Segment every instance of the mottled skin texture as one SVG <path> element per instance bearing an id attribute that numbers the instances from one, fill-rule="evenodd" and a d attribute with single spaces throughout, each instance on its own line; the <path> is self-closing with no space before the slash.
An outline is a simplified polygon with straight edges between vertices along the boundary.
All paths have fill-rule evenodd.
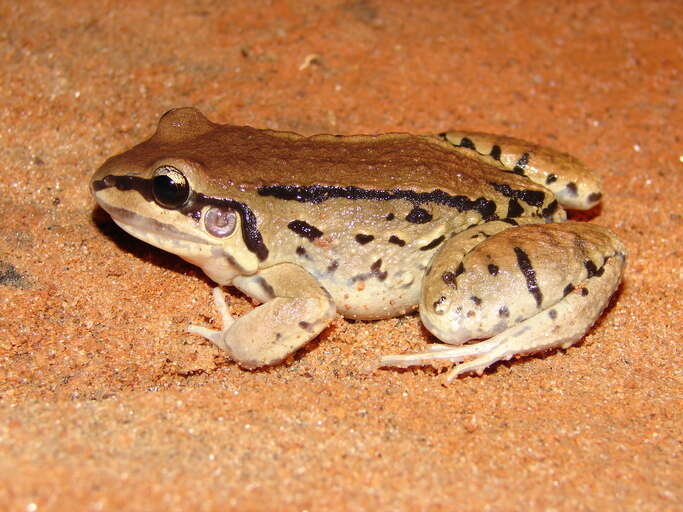
<path id="1" fill-rule="evenodd" d="M 602 311 L 620 281 L 625 251 L 616 237 L 603 227 L 562 221 L 567 217 L 559 204 L 588 209 L 600 200 L 599 181 L 576 158 L 514 139 L 477 133 L 453 132 L 430 136 L 399 134 L 345 137 L 323 135 L 305 138 L 295 134 L 210 123 L 195 109 L 177 109 L 164 115 L 153 138 L 105 162 L 90 183 L 99 204 L 129 233 L 200 266 L 216 283 L 234 285 L 265 304 L 234 321 L 229 315 L 221 294 L 215 294 L 225 323 L 221 332 L 194 326 L 190 329 L 224 348 L 243 367 L 254 368 L 279 362 L 322 331 L 337 311 L 346 317 L 364 319 L 388 318 L 419 308 L 425 326 L 441 340 L 458 346 L 473 338 L 493 337 L 489 342 L 414 355 L 385 357 L 383 364 L 400 365 L 423 364 L 439 358 L 459 362 L 476 354 L 476 360 L 457 366 L 450 377 L 466 371 L 480 371 L 497 360 L 558 346 L 567 346 L 581 338 Z"/>

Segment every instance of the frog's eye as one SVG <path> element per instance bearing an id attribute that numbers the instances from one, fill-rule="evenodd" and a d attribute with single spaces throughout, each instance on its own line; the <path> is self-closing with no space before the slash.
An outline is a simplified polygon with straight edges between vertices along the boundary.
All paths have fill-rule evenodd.
<path id="1" fill-rule="evenodd" d="M 190 187 L 186 178 L 179 170 L 169 165 L 165 165 L 158 168 L 154 171 L 153 178 L 152 192 L 156 202 L 163 207 L 172 209 L 177 208 L 185 204 L 189 197 L 190 193 Z"/>
<path id="2" fill-rule="evenodd" d="M 236 211 L 230 208 L 212 207 L 206 211 L 204 218 L 204 224 L 208 233 L 216 237 L 221 238 L 227 237 L 234 232 L 236 225 Z"/>

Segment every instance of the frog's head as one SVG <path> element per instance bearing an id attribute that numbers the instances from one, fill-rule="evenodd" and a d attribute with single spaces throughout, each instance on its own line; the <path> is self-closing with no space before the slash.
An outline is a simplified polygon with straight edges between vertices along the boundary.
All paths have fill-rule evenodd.
<path id="1" fill-rule="evenodd" d="M 256 218 L 247 205 L 231 197 L 227 190 L 208 178 L 202 159 L 203 149 L 218 125 L 210 122 L 195 108 L 183 108 L 169 111 L 161 118 L 156 133 L 148 140 L 106 161 L 94 174 L 90 183 L 91 190 L 98 203 L 120 227 L 132 235 L 159 248 L 173 253 L 202 268 L 209 277 L 220 284 L 229 283 L 236 274 L 249 274 L 255 272 L 259 261 L 268 257 L 256 224 Z"/>

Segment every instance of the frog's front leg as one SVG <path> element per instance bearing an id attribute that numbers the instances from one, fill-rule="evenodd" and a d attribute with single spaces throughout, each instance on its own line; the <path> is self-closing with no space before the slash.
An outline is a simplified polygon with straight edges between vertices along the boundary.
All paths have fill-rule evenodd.
<path id="1" fill-rule="evenodd" d="M 239 365 L 248 369 L 277 364 L 315 337 L 332 321 L 336 313 L 335 305 L 327 291 L 321 287 L 314 277 L 298 265 L 283 263 L 260 271 L 252 276 L 241 276 L 234 279 L 233 284 L 242 291 L 264 303 L 252 311 L 236 319 L 230 316 L 222 293 L 218 287 L 214 291 L 214 297 L 222 317 L 223 330 L 214 330 L 192 325 L 188 327 L 190 332 L 203 336 L 228 352 Z"/>
<path id="2" fill-rule="evenodd" d="M 461 374 L 469 372 L 479 373 L 497 361 L 557 347 L 566 348 L 581 339 L 602 312 L 620 282 L 625 262 L 624 246 L 610 231 L 597 225 L 571 222 L 559 224 L 529 225 L 499 230 L 500 221 L 491 223 L 497 233 L 471 248 L 462 249 L 482 227 L 474 227 L 453 237 L 436 255 L 423 284 L 420 312 L 424 325 L 439 339 L 456 347 L 433 345 L 424 353 L 384 357 L 382 361 L 383 366 L 408 366 L 426 364 L 438 361 L 465 362 L 456 366 L 447 377 L 449 381 Z M 490 338 L 485 341 L 463 345 L 469 339 Z"/>

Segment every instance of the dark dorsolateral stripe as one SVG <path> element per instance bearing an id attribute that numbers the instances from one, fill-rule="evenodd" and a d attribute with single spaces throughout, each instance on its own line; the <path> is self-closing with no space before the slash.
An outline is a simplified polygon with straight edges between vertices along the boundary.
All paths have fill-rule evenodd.
<path id="1" fill-rule="evenodd" d="M 444 241 L 445 237 L 444 235 L 441 235 L 426 245 L 419 248 L 421 249 L 418 250 L 425 251 L 430 250 L 436 247 L 442 243 Z"/>
<path id="2" fill-rule="evenodd" d="M 521 200 L 532 206 L 541 207 L 545 199 L 545 192 L 534 190 L 517 190 L 512 188 L 506 184 L 500 184 L 493 182 L 488 183 L 498 192 L 507 197 Z"/>
<path id="3" fill-rule="evenodd" d="M 351 200 L 377 200 L 382 201 L 402 199 L 417 205 L 428 203 L 434 203 L 456 208 L 459 212 L 473 210 L 479 212 L 483 219 L 488 221 L 497 219 L 495 202 L 482 197 L 473 200 L 465 196 L 453 196 L 439 189 L 428 192 L 418 192 L 410 190 L 397 189 L 387 190 L 365 189 L 353 186 L 346 187 L 321 185 L 301 186 L 279 185 L 263 186 L 257 189 L 259 195 L 286 200 L 317 204 L 335 198 L 343 198 Z"/>
<path id="4" fill-rule="evenodd" d="M 517 259 L 518 265 L 525 277 L 528 290 L 533 296 L 538 307 L 540 307 L 543 298 L 542 293 L 537 283 L 535 270 L 534 270 L 527 254 L 519 247 L 515 247 L 514 249 Z"/>
<path id="5" fill-rule="evenodd" d="M 304 221 L 299 220 L 295 220 L 288 223 L 288 228 L 302 237 L 306 238 L 311 241 L 322 236 L 323 234 L 320 230 Z"/>

